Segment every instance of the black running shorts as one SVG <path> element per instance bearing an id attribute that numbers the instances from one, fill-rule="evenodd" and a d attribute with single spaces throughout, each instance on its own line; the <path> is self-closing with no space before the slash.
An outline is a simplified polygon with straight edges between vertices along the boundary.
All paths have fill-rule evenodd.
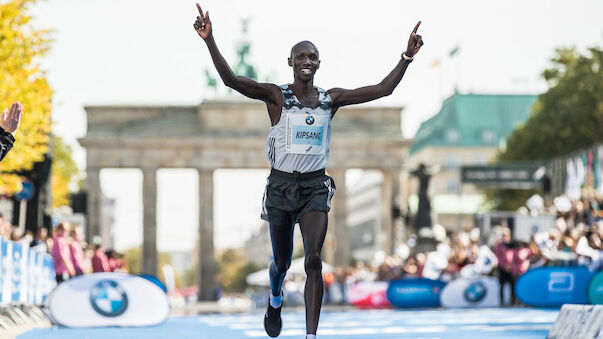
<path id="1" fill-rule="evenodd" d="M 320 211 L 329 212 L 330 208 L 330 202 L 335 192 L 336 187 L 334 181 L 330 176 L 326 175 L 324 169 L 312 172 L 304 173 L 295 172 L 291 173 L 283 172 L 278 170 L 272 169 L 267 181 L 266 187 L 263 198 L 261 218 L 266 221 L 270 222 L 271 218 L 272 210 L 277 209 L 295 214 L 295 222 L 298 223 L 302 216 L 306 213 L 312 211 Z"/>

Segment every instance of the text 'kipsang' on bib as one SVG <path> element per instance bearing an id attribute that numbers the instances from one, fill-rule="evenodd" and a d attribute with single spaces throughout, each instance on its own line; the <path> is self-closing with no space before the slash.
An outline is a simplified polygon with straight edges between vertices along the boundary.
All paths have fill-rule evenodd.
<path id="1" fill-rule="evenodd" d="M 297 154 L 325 154 L 327 147 L 327 135 L 328 131 L 329 115 L 292 114 L 286 114 L 286 127 L 287 135 L 286 152 Z"/>

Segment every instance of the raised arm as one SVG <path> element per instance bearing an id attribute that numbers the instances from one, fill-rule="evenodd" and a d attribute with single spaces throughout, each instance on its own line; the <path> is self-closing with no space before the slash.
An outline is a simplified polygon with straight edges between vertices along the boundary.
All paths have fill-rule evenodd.
<path id="1" fill-rule="evenodd" d="M 341 88 L 333 88 L 328 91 L 331 96 L 333 103 L 333 108 L 336 109 L 343 106 L 367 102 L 392 94 L 394 90 L 401 80 L 408 66 L 412 61 L 414 56 L 420 49 L 423 44 L 422 37 L 416 33 L 422 21 L 419 21 L 410 35 L 406 51 L 402 54 L 398 63 L 392 71 L 378 84 L 350 90 Z"/>
<path id="2" fill-rule="evenodd" d="M 282 102 L 282 95 L 279 88 L 275 84 L 259 83 L 249 78 L 235 75 L 218 49 L 212 34 L 212 25 L 208 12 L 203 12 L 199 4 L 197 4 L 199 15 L 194 24 L 194 28 L 201 38 L 205 41 L 215 66 L 219 74 L 225 85 L 250 98 L 262 100 L 268 103 L 275 103 L 279 98 Z"/>
<path id="3" fill-rule="evenodd" d="M 4 131 L 13 135 L 13 137 L 16 133 L 23 115 L 23 106 L 19 102 L 15 102 L 11 105 L 10 110 L 5 109 L 0 116 L 0 126 Z"/>

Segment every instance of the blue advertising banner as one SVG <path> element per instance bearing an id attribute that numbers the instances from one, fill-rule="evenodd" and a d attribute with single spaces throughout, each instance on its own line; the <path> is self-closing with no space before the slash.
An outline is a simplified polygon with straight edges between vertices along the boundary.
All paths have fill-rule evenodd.
<path id="1" fill-rule="evenodd" d="M 29 254 L 28 269 L 29 275 L 28 273 L 27 286 L 27 298 L 26 302 L 30 304 L 34 304 L 36 297 L 37 289 L 39 286 L 39 282 L 40 273 L 38 267 L 38 262 L 41 262 L 40 257 L 40 253 L 35 252 L 30 250 Z"/>
<path id="2" fill-rule="evenodd" d="M 22 252 L 23 252 L 23 244 L 16 242 L 12 242 L 12 266 L 13 271 L 12 278 L 12 293 L 11 302 L 17 302 L 20 300 L 21 292 L 21 287 L 23 276 L 25 273 L 22 266 L 22 260 L 24 260 Z"/>
<path id="3" fill-rule="evenodd" d="M 42 302 L 44 302 L 49 294 L 56 285 L 56 279 L 55 274 L 52 257 L 47 254 L 43 256 L 42 271 L 42 278 L 43 282 L 42 293 Z"/>
<path id="4" fill-rule="evenodd" d="M 568 267 L 544 267 L 533 269 L 528 271 L 519 278 L 515 286 L 515 292 L 519 300 L 523 303 L 529 306 L 540 307 L 559 307 L 565 304 L 588 304 L 587 292 L 589 283 L 594 274 L 587 267 L 575 266 Z"/>
<path id="5" fill-rule="evenodd" d="M 589 285 L 588 292 L 588 299 L 591 304 L 603 304 L 603 271 L 599 271 L 599 273 L 594 276 Z"/>
<path id="6" fill-rule="evenodd" d="M 403 308 L 432 307 L 440 307 L 440 295 L 446 284 L 446 283 L 442 281 L 423 278 L 411 278 L 391 281 L 386 292 L 387 298 L 392 305 L 396 307 Z"/>
<path id="7" fill-rule="evenodd" d="M 11 255 L 12 257 L 12 247 L 13 243 L 10 241 L 3 240 L 3 244 L 1 250 L 2 263 L 1 271 L 2 275 L 0 278 L 2 281 L 2 304 L 9 304 L 12 300 L 12 289 L 13 283 L 12 279 L 13 273 Z"/>
<path id="8" fill-rule="evenodd" d="M 3 267 L 3 262 L 4 264 L 5 259 L 3 255 L 3 249 L 6 245 L 5 244 L 6 241 L 4 239 L 0 238 L 0 304 L 2 304 L 3 287 L 4 283 L 5 271 Z"/>
<path id="9" fill-rule="evenodd" d="M 10 241 L 0 238 L 0 304 L 20 303 L 41 305 L 46 297 L 56 285 L 55 277 L 52 258 L 49 254 L 31 250 L 27 244 Z"/>

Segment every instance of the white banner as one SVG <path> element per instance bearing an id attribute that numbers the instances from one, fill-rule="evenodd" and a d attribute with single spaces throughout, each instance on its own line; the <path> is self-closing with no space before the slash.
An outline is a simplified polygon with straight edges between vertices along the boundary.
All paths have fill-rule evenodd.
<path id="1" fill-rule="evenodd" d="M 148 280 L 135 275 L 116 273 L 94 273 L 70 279 L 58 285 L 48 297 L 47 305 L 52 319 L 59 325 L 71 327 L 128 326 L 151 326 L 160 324 L 168 318 L 170 311 L 168 298 L 161 288 Z"/>

